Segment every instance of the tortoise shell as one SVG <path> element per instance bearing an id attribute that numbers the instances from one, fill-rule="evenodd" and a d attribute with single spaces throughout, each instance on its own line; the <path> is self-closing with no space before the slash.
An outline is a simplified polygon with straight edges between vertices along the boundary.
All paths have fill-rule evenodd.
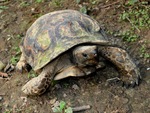
<path id="1" fill-rule="evenodd" d="M 29 63 L 33 69 L 33 70 L 37 70 L 40 69 L 57 57 L 63 53 L 77 45 L 82 44 L 106 44 L 108 43 L 107 38 L 103 34 L 97 21 L 91 18 L 87 15 L 86 15 L 74 10 L 60 10 L 62 11 L 57 11 L 46 14 L 35 21 L 32 25 L 27 31 L 26 35 L 23 40 L 21 44 L 23 48 L 22 52 L 25 56 L 27 63 Z"/>

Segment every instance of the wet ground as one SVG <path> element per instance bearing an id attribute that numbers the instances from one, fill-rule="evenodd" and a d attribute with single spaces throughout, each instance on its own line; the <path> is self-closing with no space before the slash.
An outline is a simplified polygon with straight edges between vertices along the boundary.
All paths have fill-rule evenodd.
<path id="1" fill-rule="evenodd" d="M 21 74 L 17 72 L 12 72 L 9 80 L 5 79 L 0 79 L 0 113 L 52 113 L 52 109 L 53 104 L 57 102 L 62 100 L 66 102 L 68 106 L 74 107 L 75 106 L 90 105 L 92 109 L 80 112 L 81 113 L 150 113 L 150 58 L 142 58 L 140 51 L 141 46 L 150 40 L 150 30 L 146 29 L 147 30 L 143 30 L 139 33 L 142 38 L 141 38 L 134 42 L 130 43 L 124 42 L 119 37 L 120 45 L 127 50 L 134 60 L 140 69 L 143 78 L 139 86 L 132 88 L 126 88 L 122 87 L 117 83 L 108 83 L 106 79 L 112 78 L 119 75 L 118 71 L 117 71 L 113 65 L 107 62 L 107 68 L 102 69 L 101 71 L 87 77 L 77 78 L 70 78 L 66 79 L 56 82 L 54 86 L 48 89 L 48 91 L 44 94 L 42 96 L 28 97 L 21 92 L 21 87 L 29 80 L 28 73 Z M 45 2 L 38 3 L 36 0 L 19 0 L 15 1 L 9 0 L 0 0 L 0 6 L 6 6 L 1 8 L 0 9 L 0 60 L 7 64 L 13 56 L 20 56 L 15 52 L 18 52 L 19 43 L 29 27 L 36 19 L 42 15 L 52 11 L 64 9 L 74 9 L 79 10 L 82 4 L 78 4 L 74 1 L 64 0 L 45 0 Z M 89 8 L 88 14 L 94 18 L 108 31 L 114 32 L 123 28 L 126 29 L 129 25 L 123 22 L 118 22 L 118 16 L 123 9 L 119 7 L 119 2 L 108 0 L 107 4 L 102 0 L 100 0 L 99 4 L 95 5 L 91 5 L 86 2 L 85 3 Z M 149 54 L 150 50 L 150 43 L 146 43 L 146 50 Z"/>

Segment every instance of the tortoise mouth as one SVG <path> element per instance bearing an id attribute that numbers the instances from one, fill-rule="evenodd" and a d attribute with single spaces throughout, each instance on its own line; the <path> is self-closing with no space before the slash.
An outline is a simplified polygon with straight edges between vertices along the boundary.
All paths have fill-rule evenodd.
<path id="1" fill-rule="evenodd" d="M 90 59 L 86 61 L 83 63 L 87 66 L 94 66 L 98 65 L 98 60 L 96 59 Z"/>

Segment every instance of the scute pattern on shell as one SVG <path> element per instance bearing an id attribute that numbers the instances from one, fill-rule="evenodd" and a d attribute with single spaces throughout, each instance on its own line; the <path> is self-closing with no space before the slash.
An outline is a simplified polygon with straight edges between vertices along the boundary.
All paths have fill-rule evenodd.
<path id="1" fill-rule="evenodd" d="M 58 56 L 62 53 L 79 44 L 86 43 L 97 43 L 95 44 L 107 43 L 107 37 L 103 36 L 100 29 L 99 24 L 93 19 L 86 15 L 74 10 L 63 10 L 61 11 L 56 11 L 45 15 L 36 20 L 28 30 L 26 35 L 22 43 L 23 49 L 24 47 L 23 52 L 28 62 L 32 67 L 35 71 L 43 67 L 48 63 Z"/>

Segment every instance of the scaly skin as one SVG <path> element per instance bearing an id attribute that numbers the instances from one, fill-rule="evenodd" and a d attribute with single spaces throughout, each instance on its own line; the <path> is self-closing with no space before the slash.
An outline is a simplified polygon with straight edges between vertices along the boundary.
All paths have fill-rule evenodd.
<path id="1" fill-rule="evenodd" d="M 99 46 L 99 52 L 103 57 L 107 59 L 115 65 L 116 65 L 116 66 L 122 74 L 121 79 L 122 77 L 122 80 L 126 86 L 130 86 L 128 85 L 134 86 L 139 84 L 139 79 L 141 78 L 139 70 L 133 62 L 131 58 L 128 53 L 124 50 L 120 48 L 116 47 L 103 46 Z"/>
<path id="2" fill-rule="evenodd" d="M 16 66 L 16 69 L 21 72 L 22 72 L 24 68 L 25 68 L 27 63 L 26 62 L 25 56 L 23 52 L 23 48 L 24 47 L 20 46 L 20 49 L 22 53 L 19 61 Z"/>
<path id="3" fill-rule="evenodd" d="M 22 91 L 27 95 L 40 95 L 44 93 L 49 86 L 52 80 L 55 79 L 57 80 L 71 76 L 77 77 L 82 76 L 88 75 L 94 72 L 95 72 L 97 67 L 93 65 L 93 67 L 79 67 L 74 64 L 70 61 L 71 57 L 69 52 L 59 57 L 52 62 L 47 65 L 43 67 L 42 71 L 39 75 L 39 76 L 32 79 L 23 86 Z M 107 59 L 115 65 L 120 71 L 123 75 L 121 77 L 125 84 L 128 85 L 134 86 L 139 84 L 140 73 L 138 69 L 126 51 L 122 49 L 117 47 L 105 46 L 98 46 L 98 54 L 100 54 L 99 57 L 101 57 L 101 55 L 105 58 Z M 23 66 L 27 65 L 24 57 L 22 53 L 22 55 L 21 58 L 17 65 L 22 71 L 23 67 Z M 73 68 L 73 69 L 70 68 L 74 67 Z M 58 77 L 57 75 L 58 73 Z"/>
<path id="4" fill-rule="evenodd" d="M 40 95 L 44 93 L 49 86 L 53 78 L 52 70 L 50 73 L 50 70 L 48 68 L 44 68 L 40 75 L 39 76 L 32 79 L 28 82 L 22 87 L 22 91 L 27 95 Z"/>

